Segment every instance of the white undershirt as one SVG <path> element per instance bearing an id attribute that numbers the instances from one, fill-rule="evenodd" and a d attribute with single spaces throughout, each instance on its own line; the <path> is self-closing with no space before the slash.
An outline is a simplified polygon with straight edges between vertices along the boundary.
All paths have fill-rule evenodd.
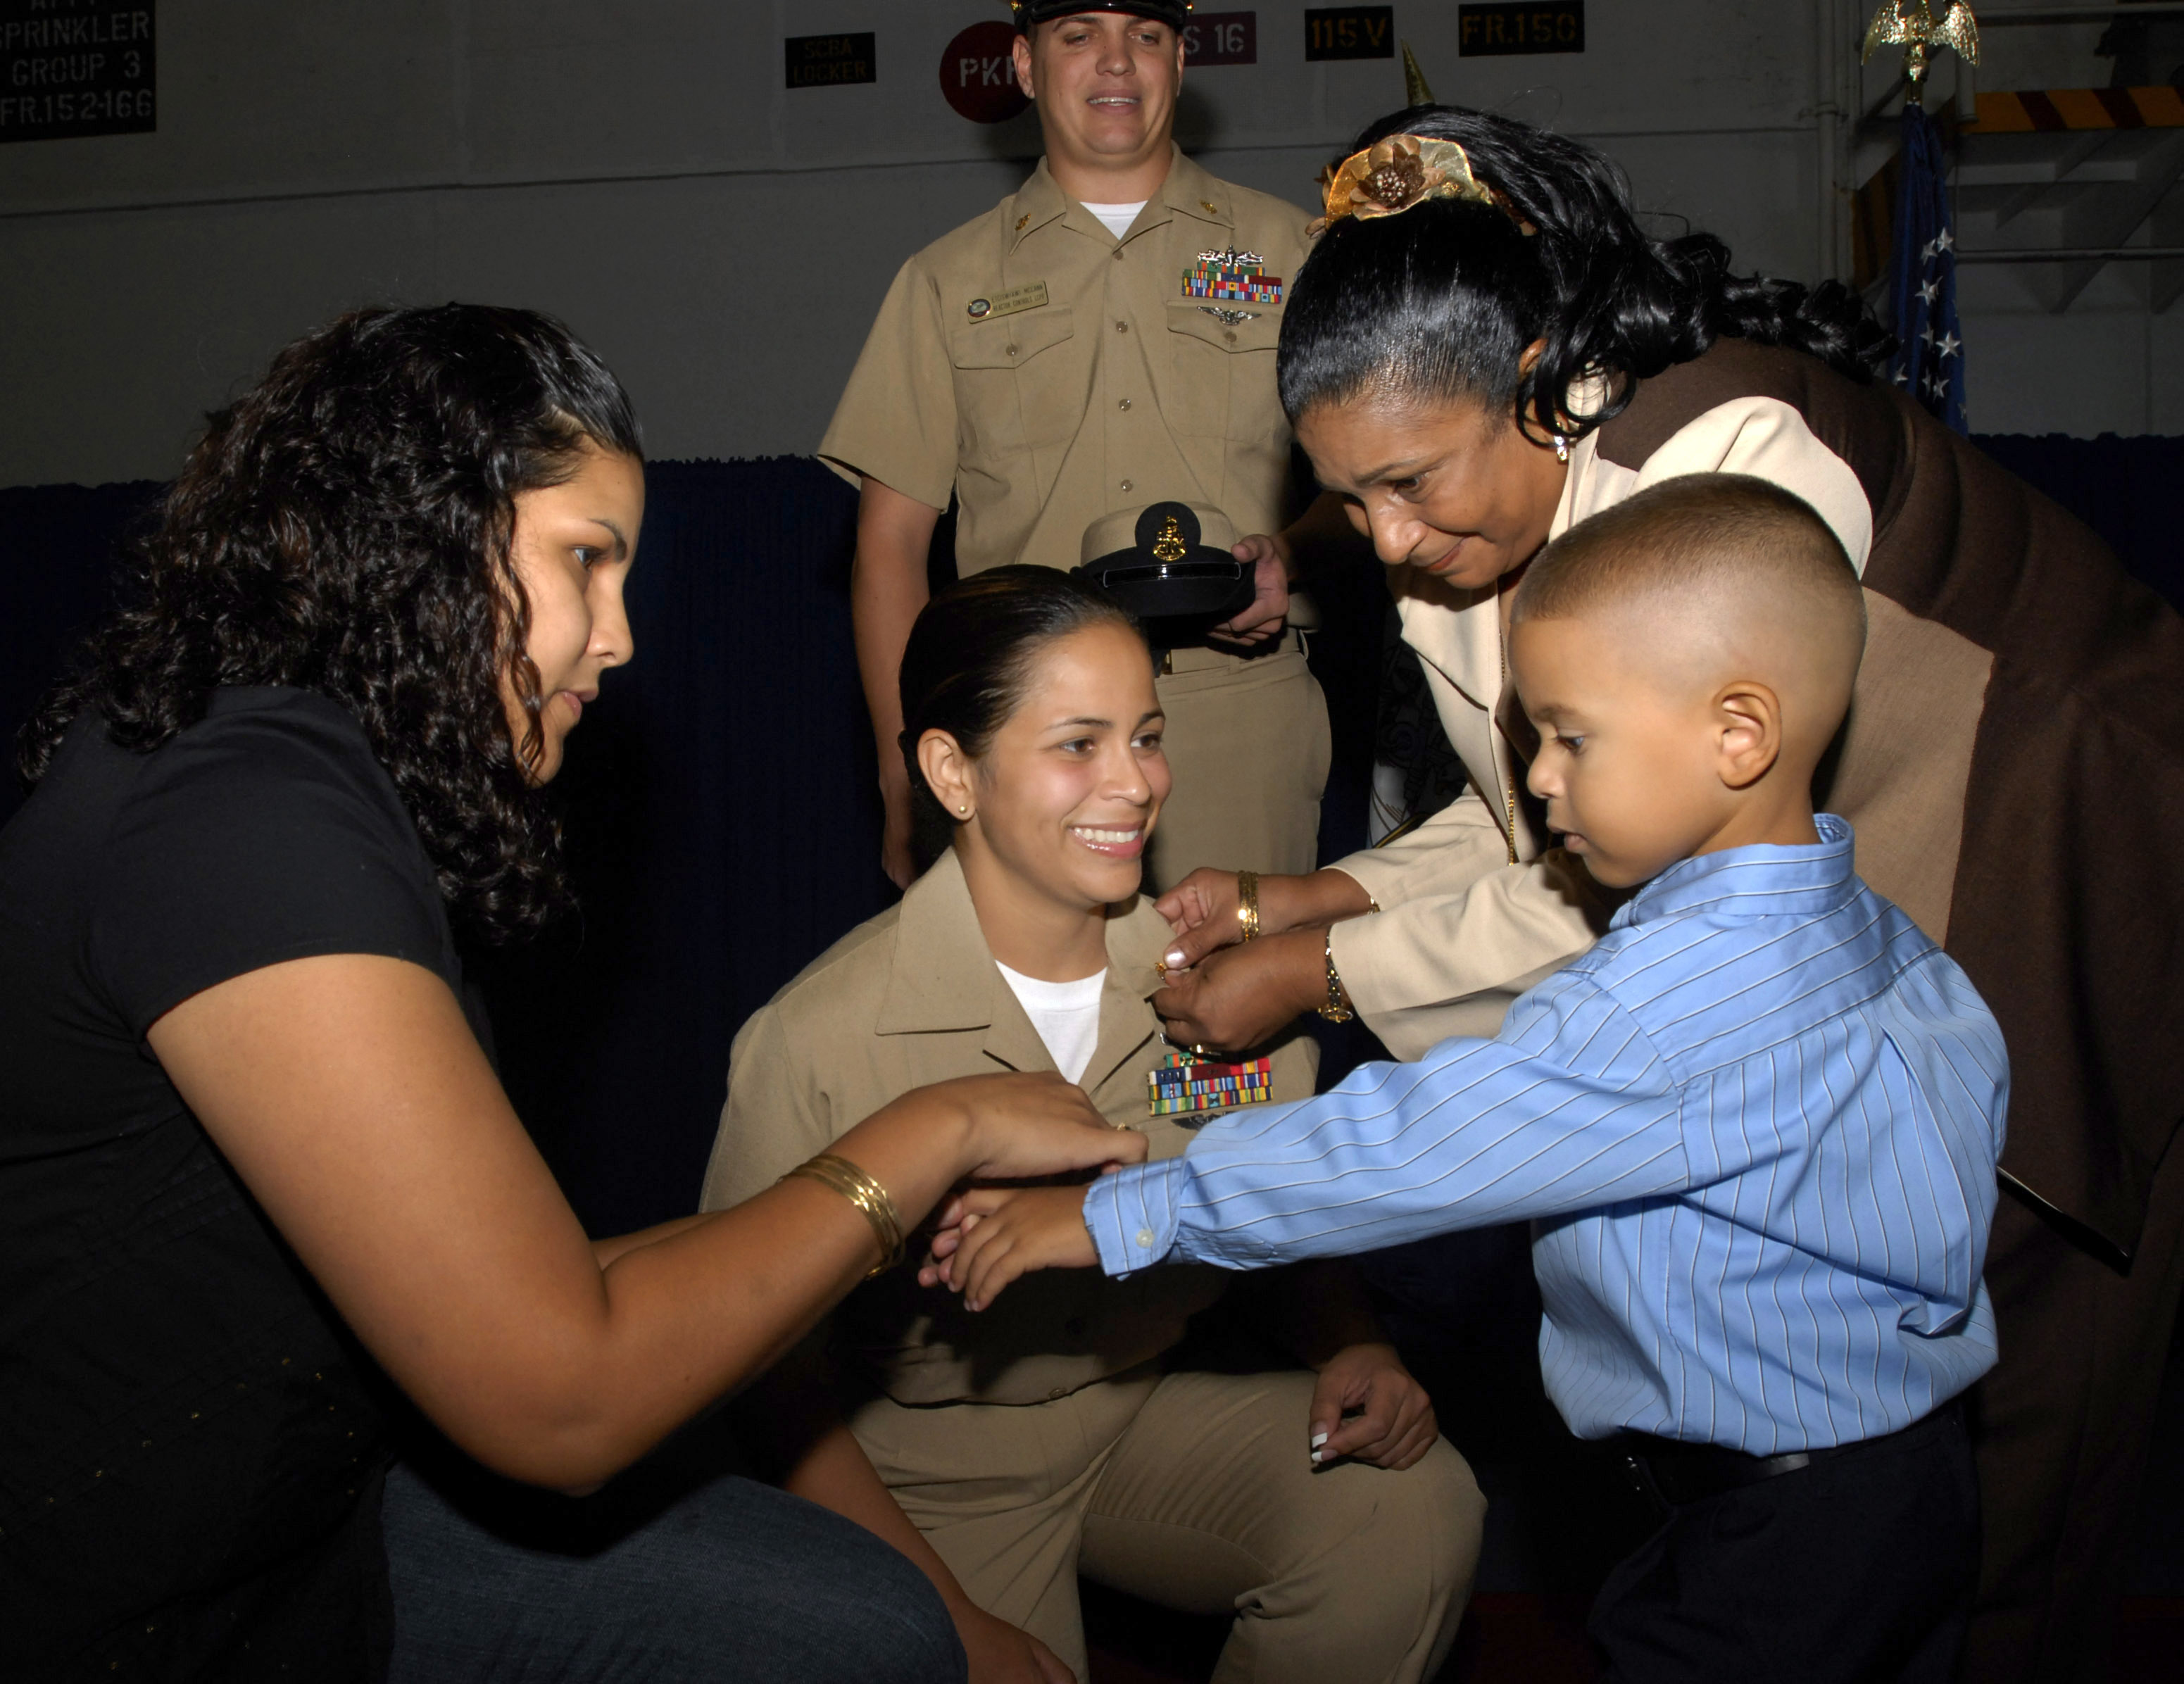
<path id="1" fill-rule="evenodd" d="M 1118 241 L 1122 239 L 1147 201 L 1141 200 L 1134 204 L 1085 204 L 1084 208 L 1096 217 Z"/>
<path id="2" fill-rule="evenodd" d="M 1069 1082 L 1078 1082 L 1089 1065 L 1096 1046 L 1106 970 L 1083 979 L 1056 983 L 1024 976 L 996 962 L 998 969 L 1025 1010 L 1060 1073 Z"/>

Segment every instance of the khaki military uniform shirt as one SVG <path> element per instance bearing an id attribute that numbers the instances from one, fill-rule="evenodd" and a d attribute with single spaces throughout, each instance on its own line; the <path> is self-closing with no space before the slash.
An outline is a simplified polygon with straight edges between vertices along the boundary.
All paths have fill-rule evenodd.
<path id="1" fill-rule="evenodd" d="M 1291 437 L 1277 396 L 1274 365 L 1284 304 L 1185 297 L 1184 274 L 1205 253 L 1248 253 L 1287 291 L 1306 254 L 1306 213 L 1288 203 L 1219 181 L 1178 151 L 1166 181 L 1120 240 L 1056 185 L 1043 160 L 1019 192 L 910 259 L 889 290 L 819 452 L 853 484 L 865 475 L 936 509 L 960 495 L 956 550 L 961 574 L 1019 560 L 1065 569 L 1078 565 L 1083 533 L 1100 516 L 1171 498 L 1222 509 L 1242 533 L 1276 531 L 1284 521 Z"/>
<path id="2" fill-rule="evenodd" d="M 900 903 L 851 932 L 789 984 L 741 1029 L 732 1052 L 729 1092 L 705 1181 L 703 1208 L 724 1209 L 759 1192 L 883 1105 L 919 1085 L 984 1072 L 1053 1070 L 1051 1057 L 987 949 L 959 862 L 951 850 L 911 888 Z M 1057 1271 L 1028 1278 L 975 1316 L 944 1288 L 920 1289 L 908 1268 L 861 1287 L 837 1314 L 838 1344 L 898 1403 L 1029 1403 L 1055 1399 L 1143 1363 L 1179 1342 L 1188 1319 L 1221 1296 L 1223 1272 L 1186 1265 L 1147 1272 L 1128 1282 L 1110 1282 L 1094 1271 Z M 1109 960 L 1097 1044 L 1080 1084 L 1110 1121 L 1144 1130 L 1156 1158 L 1180 1155 L 1190 1137 L 1190 1118 L 1148 1115 L 1146 1073 L 1169 1052 L 1147 999 L 1160 983 L 1154 962 L 1172 939 L 1167 923 L 1140 897 L 1107 924 Z M 1274 1053 L 1274 1098 L 1309 1097 L 1313 1077 L 1301 1045 L 1292 1040 Z"/>

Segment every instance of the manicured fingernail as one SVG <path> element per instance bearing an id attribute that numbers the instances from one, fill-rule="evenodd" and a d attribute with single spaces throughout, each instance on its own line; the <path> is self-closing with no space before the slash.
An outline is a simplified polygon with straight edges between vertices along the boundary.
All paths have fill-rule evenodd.
<path id="1" fill-rule="evenodd" d="M 1313 1449 L 1310 1455 L 1310 1462 L 1315 1465 L 1319 1465 L 1323 1462 L 1323 1452 L 1318 1449 Z"/>
<path id="2" fill-rule="evenodd" d="M 1170 968 L 1184 968 L 1186 963 L 1186 956 L 1182 949 L 1178 948 L 1171 951 L 1164 956 L 1164 962 Z"/>
<path id="3" fill-rule="evenodd" d="M 1316 1449 L 1323 1445 L 1330 1436 L 1329 1431 L 1323 1430 L 1312 1435 L 1310 1442 L 1312 1447 Z"/>

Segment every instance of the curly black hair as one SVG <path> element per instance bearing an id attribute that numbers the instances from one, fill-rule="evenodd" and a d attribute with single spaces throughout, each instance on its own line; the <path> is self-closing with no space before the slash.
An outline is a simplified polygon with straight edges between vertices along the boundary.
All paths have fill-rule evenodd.
<path id="1" fill-rule="evenodd" d="M 1852 290 L 1833 280 L 1810 289 L 1789 281 L 1731 275 L 1729 248 L 1711 233 L 1657 241 L 1641 230 L 1624 181 L 1607 159 L 1581 143 L 1507 117 L 1451 106 L 1420 106 L 1380 119 L 1357 136 L 1352 151 L 1402 132 L 1462 145 L 1478 178 L 1505 198 L 1510 208 L 1451 198 L 1429 200 L 1395 216 L 1340 220 L 1328 229 L 1300 271 L 1285 311 L 1278 358 L 1281 400 L 1293 421 L 1318 404 L 1347 402 L 1367 392 L 1484 402 L 1490 412 L 1529 419 L 1541 432 L 1580 438 L 1627 404 L 1635 382 L 1702 354 L 1724 334 L 1803 351 L 1864 384 L 1893 351 L 1893 340 Z M 1563 407 L 1572 389 L 1593 373 L 1608 376 L 1600 406 L 1574 415 Z M 1537 341 L 1544 350 L 1528 371 L 1522 356 Z"/>
<path id="2" fill-rule="evenodd" d="M 531 610 L 510 554 L 517 495 L 571 478 L 588 444 L 642 460 L 640 438 L 627 395 L 612 373 L 560 323 L 527 310 L 452 304 L 432 308 L 370 308 L 352 311 L 287 346 L 251 392 L 212 415 L 148 532 L 129 547 L 120 608 L 91 634 L 75 671 L 51 690 L 21 733 L 18 766 L 28 783 L 42 777 L 72 721 L 94 710 L 114 743 L 147 753 L 203 717 L 218 687 L 281 684 L 327 696 L 356 716 L 414 819 L 453 917 L 473 935 L 495 945 L 535 931 L 570 900 L 555 822 L 528 767 L 542 753 L 540 676 L 526 653 Z M 503 681 L 530 717 L 521 742 L 512 736 Z"/>

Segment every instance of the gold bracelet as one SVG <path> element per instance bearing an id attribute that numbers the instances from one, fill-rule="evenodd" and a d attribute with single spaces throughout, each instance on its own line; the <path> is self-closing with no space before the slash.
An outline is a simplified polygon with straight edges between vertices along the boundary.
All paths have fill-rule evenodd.
<path id="1" fill-rule="evenodd" d="M 1324 951 L 1327 996 L 1326 1003 L 1318 1008 L 1319 1015 L 1331 1023 L 1340 1023 L 1351 1021 L 1356 1015 L 1353 1010 L 1344 1004 L 1343 989 L 1332 955 L 1331 927 L 1327 936 Z"/>
<path id="2" fill-rule="evenodd" d="M 1242 943 L 1249 943 L 1261 934 L 1261 921 L 1258 898 L 1258 873 L 1251 871 L 1238 871 L 1237 877 L 1239 904 L 1238 914 Z"/>
<path id="3" fill-rule="evenodd" d="M 866 1274 L 869 1280 L 903 1263 L 906 1254 L 906 1240 L 898 1213 L 887 1191 L 857 1165 L 838 1155 L 824 1152 L 787 1173 L 781 1180 L 800 1178 L 811 1179 L 840 1194 L 864 1214 L 879 1244 L 882 1259 Z"/>

